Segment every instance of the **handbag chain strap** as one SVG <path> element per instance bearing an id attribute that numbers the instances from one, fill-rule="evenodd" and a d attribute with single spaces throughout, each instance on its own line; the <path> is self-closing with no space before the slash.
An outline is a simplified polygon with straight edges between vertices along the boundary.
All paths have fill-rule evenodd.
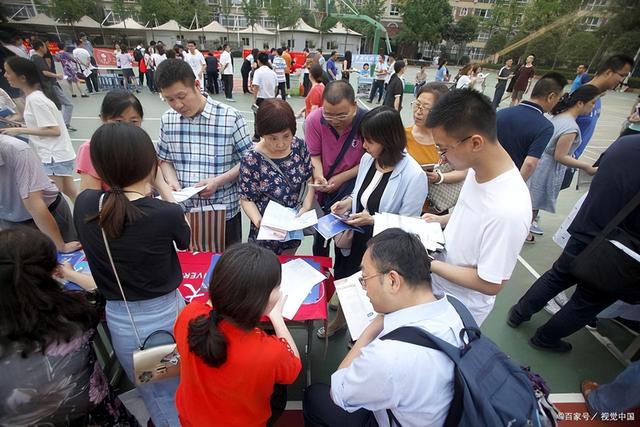
<path id="1" fill-rule="evenodd" d="M 127 300 L 125 296 L 121 282 L 114 263 L 104 228 L 100 227 L 104 242 L 106 251 L 117 283 L 125 304 L 126 309 L 134 331 L 136 338 L 138 342 L 138 346 L 141 350 L 143 348 L 143 344 L 138 333 L 132 314 L 129 308 Z M 103 206 L 103 202 L 105 194 L 104 192 L 100 197 L 99 204 L 99 214 L 101 211 Z"/>

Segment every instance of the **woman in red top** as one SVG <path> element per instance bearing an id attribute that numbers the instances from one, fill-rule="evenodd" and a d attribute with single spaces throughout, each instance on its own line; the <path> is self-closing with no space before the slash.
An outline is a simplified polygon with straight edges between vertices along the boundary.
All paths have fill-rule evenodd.
<path id="1" fill-rule="evenodd" d="M 195 426 L 253 427 L 272 425 L 270 401 L 275 384 L 292 384 L 302 368 L 299 353 L 282 317 L 283 297 L 280 291 L 281 267 L 277 257 L 270 251 L 252 244 L 234 245 L 224 253 L 214 268 L 209 289 L 210 299 L 208 303 L 193 302 L 186 307 L 179 316 L 174 329 L 181 360 L 180 381 L 176 395 L 176 403 L 181 423 L 184 427 Z M 263 314 L 269 316 L 276 336 L 268 335 L 257 326 Z"/>
<path id="2" fill-rule="evenodd" d="M 305 98 L 305 107 L 297 114 L 300 116 L 308 117 L 311 112 L 318 108 L 322 108 L 323 98 L 323 94 L 325 87 L 323 80 L 323 71 L 321 65 L 315 64 L 311 66 L 309 73 L 309 77 L 312 84 L 311 88 L 308 94 Z"/>

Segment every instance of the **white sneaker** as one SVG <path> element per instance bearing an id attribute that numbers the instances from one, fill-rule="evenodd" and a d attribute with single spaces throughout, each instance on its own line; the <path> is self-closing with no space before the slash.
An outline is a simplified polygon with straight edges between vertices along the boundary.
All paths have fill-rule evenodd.
<path id="1" fill-rule="evenodd" d="M 544 310 L 550 314 L 553 315 L 560 311 L 561 307 L 561 306 L 556 303 L 554 299 L 552 299 L 545 305 Z"/>
<path id="2" fill-rule="evenodd" d="M 568 300 L 569 302 L 569 298 L 566 294 L 565 291 L 561 291 L 553 300 L 558 306 L 562 307 L 567 304 Z"/>

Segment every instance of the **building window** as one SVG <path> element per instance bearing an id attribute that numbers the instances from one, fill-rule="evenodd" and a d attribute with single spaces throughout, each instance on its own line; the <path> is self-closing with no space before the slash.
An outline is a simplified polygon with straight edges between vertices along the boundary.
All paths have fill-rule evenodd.
<path id="1" fill-rule="evenodd" d="M 274 29 L 276 26 L 275 21 L 273 18 L 265 17 L 261 17 L 260 20 L 260 24 L 265 28 L 270 29 Z"/>
<path id="2" fill-rule="evenodd" d="M 489 9 L 475 9 L 474 14 L 474 15 L 485 19 L 489 19 L 491 16 L 491 10 Z"/>
<path id="3" fill-rule="evenodd" d="M 242 44 L 243 46 L 247 46 L 250 45 L 250 38 L 248 37 L 242 37 L 241 40 L 242 40 Z"/>
<path id="4" fill-rule="evenodd" d="M 335 41 L 327 41 L 326 45 L 326 49 L 329 50 L 334 50 L 338 48 L 338 43 Z"/>
<path id="5" fill-rule="evenodd" d="M 467 16 L 468 12 L 468 8 L 464 7 L 462 8 L 460 8 L 459 16 Z"/>
<path id="6" fill-rule="evenodd" d="M 489 40 L 489 31 L 480 31 L 477 37 L 477 41 L 481 42 L 485 42 Z"/>
<path id="7" fill-rule="evenodd" d="M 215 6 L 220 5 L 220 0 L 209 0 L 206 2 L 210 5 L 214 5 Z"/>
<path id="8" fill-rule="evenodd" d="M 593 31 L 597 29 L 601 24 L 600 18 L 598 17 L 586 17 L 584 21 L 584 25 L 585 24 L 587 28 L 585 29 L 588 31 Z"/>
<path id="9" fill-rule="evenodd" d="M 314 40 L 305 40 L 305 48 L 310 49 L 314 49 L 316 46 L 316 41 Z"/>
<path id="10" fill-rule="evenodd" d="M 294 49 L 295 47 L 295 39 L 287 39 L 286 44 L 290 49 Z"/>
<path id="11" fill-rule="evenodd" d="M 392 16 L 399 16 L 400 14 L 400 9 L 397 3 L 391 3 L 390 6 L 389 11 L 389 15 Z"/>

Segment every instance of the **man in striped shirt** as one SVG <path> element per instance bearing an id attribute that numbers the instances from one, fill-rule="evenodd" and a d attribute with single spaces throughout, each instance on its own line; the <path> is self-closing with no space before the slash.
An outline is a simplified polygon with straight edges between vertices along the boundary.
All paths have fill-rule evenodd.
<path id="1" fill-rule="evenodd" d="M 276 74 L 278 84 L 278 88 L 276 92 L 276 98 L 280 93 L 282 99 L 286 101 L 286 78 L 285 74 L 286 62 L 282 56 L 283 52 L 283 48 L 278 48 L 274 57 L 273 62 L 273 68 Z"/>

